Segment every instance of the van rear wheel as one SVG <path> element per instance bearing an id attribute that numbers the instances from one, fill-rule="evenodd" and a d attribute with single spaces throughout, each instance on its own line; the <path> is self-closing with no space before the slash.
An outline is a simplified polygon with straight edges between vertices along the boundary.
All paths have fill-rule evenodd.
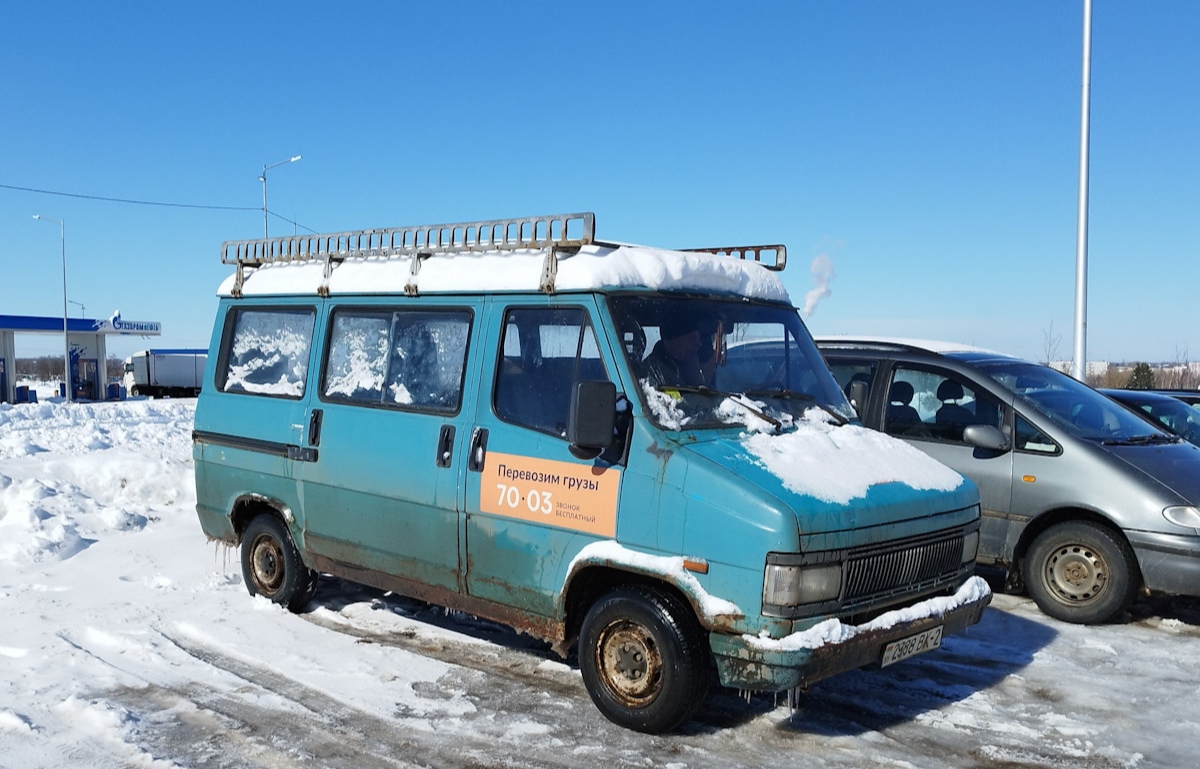
<path id="1" fill-rule="evenodd" d="M 592 605 L 583 622 L 579 644 L 579 664 L 588 693 L 598 708 L 608 719 L 621 726 L 646 733 L 659 733 L 672 730 L 687 720 L 698 708 L 707 693 L 710 665 L 704 634 L 690 607 L 674 595 L 650 586 L 631 586 L 609 594 Z"/>
<path id="2" fill-rule="evenodd" d="M 1098 624 L 1112 621 L 1132 603 L 1140 579 L 1137 563 L 1128 545 L 1109 529 L 1089 521 L 1071 521 L 1053 525 L 1035 539 L 1025 559 L 1025 584 L 1030 595 L 1045 614 L 1060 620 L 1080 624 Z"/>
<path id="3" fill-rule="evenodd" d="M 279 519 L 269 514 L 260 514 L 252 520 L 243 535 L 241 547 L 241 562 L 244 582 L 251 595 L 260 595 L 296 613 L 311 601 L 315 593 L 318 574 L 304 565 L 287 529 Z"/>

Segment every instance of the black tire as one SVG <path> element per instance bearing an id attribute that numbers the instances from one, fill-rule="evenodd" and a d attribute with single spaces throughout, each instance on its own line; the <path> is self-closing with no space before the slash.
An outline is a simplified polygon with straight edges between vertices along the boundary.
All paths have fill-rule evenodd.
<path id="1" fill-rule="evenodd" d="M 244 582 L 251 595 L 260 595 L 297 613 L 313 599 L 317 584 L 317 573 L 304 565 L 286 527 L 278 518 L 269 514 L 260 514 L 252 520 L 243 535 L 241 546 L 241 563 Z"/>
<path id="2" fill-rule="evenodd" d="M 707 693 L 711 664 L 705 635 L 690 607 L 671 593 L 649 586 L 638 585 L 621 589 L 604 596 L 590 608 L 582 624 L 579 646 L 579 664 L 587 691 L 598 709 L 611 721 L 623 727 L 652 734 L 670 731 L 687 721 L 700 706 Z"/>
<path id="3" fill-rule="evenodd" d="M 1026 588 L 1040 609 L 1046 614 L 1062 621 L 1080 624 L 1100 624 L 1112 621 L 1125 611 L 1133 600 L 1141 578 L 1137 563 L 1129 547 L 1123 539 L 1106 527 L 1088 521 L 1072 521 L 1054 525 L 1043 532 L 1034 540 L 1025 560 L 1024 577 Z"/>

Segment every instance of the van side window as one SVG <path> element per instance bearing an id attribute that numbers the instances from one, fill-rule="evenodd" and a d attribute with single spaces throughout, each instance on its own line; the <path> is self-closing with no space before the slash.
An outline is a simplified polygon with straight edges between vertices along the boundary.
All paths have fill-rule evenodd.
<path id="1" fill-rule="evenodd" d="M 457 411 L 460 406 L 471 316 L 467 310 L 429 311 L 353 310 L 334 311 L 322 394 L 325 399 L 372 405 L 451 412 Z"/>
<path id="2" fill-rule="evenodd" d="M 589 317 L 583 309 L 529 308 L 510 310 L 506 315 L 494 397 L 494 408 L 501 419 L 560 437 L 565 437 L 569 414 L 571 393 L 575 382 L 608 379 Z"/>
<path id="3" fill-rule="evenodd" d="M 315 321 L 315 310 L 311 308 L 241 309 L 232 311 L 222 358 L 225 362 L 218 385 L 223 392 L 247 393 L 295 398 L 303 397 L 307 381 L 309 358 Z"/>

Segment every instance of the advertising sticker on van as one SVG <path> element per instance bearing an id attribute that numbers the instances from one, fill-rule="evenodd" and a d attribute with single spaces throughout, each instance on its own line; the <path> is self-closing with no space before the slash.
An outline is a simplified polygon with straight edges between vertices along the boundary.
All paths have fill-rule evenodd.
<path id="1" fill-rule="evenodd" d="M 482 512 L 609 537 L 615 537 L 617 502 L 620 473 L 615 467 L 600 470 L 588 465 L 493 452 L 488 452 L 482 478 L 479 505 Z"/>

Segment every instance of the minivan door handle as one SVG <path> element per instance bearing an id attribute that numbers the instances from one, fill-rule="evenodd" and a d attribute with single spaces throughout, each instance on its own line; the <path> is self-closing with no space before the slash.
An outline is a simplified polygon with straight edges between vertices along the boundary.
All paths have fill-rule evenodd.
<path id="1" fill-rule="evenodd" d="M 312 447 L 319 446 L 322 422 L 323 412 L 321 409 L 313 409 L 310 416 L 308 428 L 308 445 Z"/>
<path id="2" fill-rule="evenodd" d="M 481 472 L 484 466 L 488 436 L 488 429 L 477 427 L 473 429 L 470 442 L 468 460 L 468 470 L 477 472 Z"/>
<path id="3" fill-rule="evenodd" d="M 451 466 L 454 439 L 456 430 L 455 426 L 451 425 L 443 425 L 440 430 L 437 446 L 437 451 L 435 461 L 436 466 L 440 468 L 447 468 Z"/>

